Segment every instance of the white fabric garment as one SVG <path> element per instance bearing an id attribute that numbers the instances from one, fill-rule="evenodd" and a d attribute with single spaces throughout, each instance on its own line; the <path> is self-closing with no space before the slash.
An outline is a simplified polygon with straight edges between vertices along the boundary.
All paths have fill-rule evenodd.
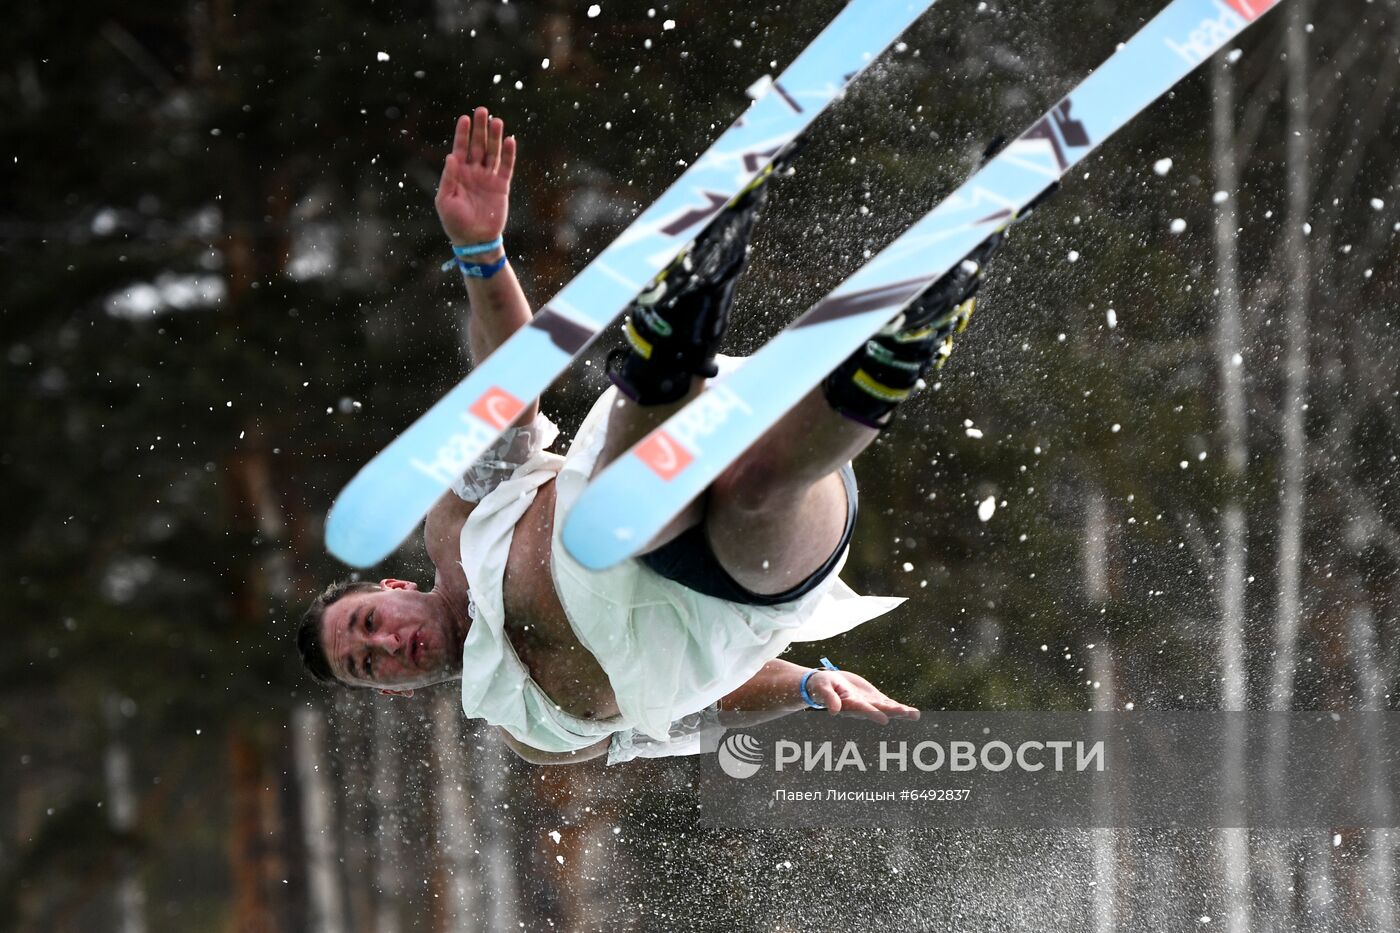
<path id="1" fill-rule="evenodd" d="M 656 758 L 692 755 L 715 750 L 727 729 L 721 722 L 718 702 L 702 710 L 685 715 L 672 723 L 667 737 L 663 740 L 656 740 L 635 729 L 628 729 L 612 734 L 606 764 L 613 765 L 639 758 Z"/>
<path id="2" fill-rule="evenodd" d="M 568 555 L 559 538 L 568 510 L 585 487 L 604 442 L 608 418 L 616 403 L 616 389 L 611 389 L 596 402 L 566 459 L 539 449 L 558 433 L 543 415 L 530 427 L 531 449 L 511 451 L 528 457 L 504 481 L 483 495 L 462 530 L 461 561 L 471 589 L 473 621 L 463 648 L 463 707 L 466 715 L 500 726 L 520 742 L 540 750 L 558 752 L 582 749 L 616 732 L 613 761 L 636 757 L 645 746 L 647 756 L 695 751 L 684 718 L 702 711 L 741 685 L 794 641 L 815 641 L 835 636 L 896 607 L 903 599 L 858 596 L 837 577 L 846 555 L 819 587 L 795 600 L 775 606 L 749 606 L 706 596 L 660 576 L 633 559 L 601 573 L 585 569 Z M 552 566 L 553 583 L 575 634 L 608 675 L 621 713 L 604 721 L 578 719 L 558 708 L 530 677 L 506 636 L 502 591 L 505 566 L 515 526 L 545 482 L 557 480 Z M 658 751 L 657 744 L 674 746 L 674 752 Z"/>

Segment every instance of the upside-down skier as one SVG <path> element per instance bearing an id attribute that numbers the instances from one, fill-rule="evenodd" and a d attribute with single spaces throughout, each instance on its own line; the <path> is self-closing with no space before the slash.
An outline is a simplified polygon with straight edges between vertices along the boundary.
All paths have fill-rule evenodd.
<path id="1" fill-rule="evenodd" d="M 568 555 L 557 536 L 570 506 L 593 475 L 697 395 L 726 362 L 718 353 L 754 226 L 774 173 L 770 167 L 736 197 L 627 310 L 624 345 L 607 358 L 612 388 L 597 401 L 564 457 L 548 450 L 559 432 L 533 403 L 485 456 L 453 484 L 426 516 L 424 541 L 437 573 L 429 591 L 402 580 L 335 583 L 315 599 L 298 628 L 298 646 L 306 666 L 318 679 L 408 696 L 417 687 L 461 679 L 464 712 L 496 726 L 516 753 L 534 763 L 571 763 L 608 754 L 610 761 L 696 749 L 692 738 L 725 711 L 785 712 L 812 707 L 876 720 L 919 715 L 851 671 L 803 668 L 777 658 L 792 642 L 825 639 L 889 611 L 902 600 L 857 595 L 839 579 L 858 511 L 852 461 L 879 433 L 925 372 L 948 354 L 952 335 L 967 323 L 982 267 L 1001 240 L 996 236 L 925 292 L 771 429 L 634 559 L 602 572 L 587 571 Z M 500 119 L 479 108 L 458 120 L 434 203 L 469 291 L 469 352 L 479 362 L 529 321 L 532 313 L 502 243 L 517 146 Z"/>

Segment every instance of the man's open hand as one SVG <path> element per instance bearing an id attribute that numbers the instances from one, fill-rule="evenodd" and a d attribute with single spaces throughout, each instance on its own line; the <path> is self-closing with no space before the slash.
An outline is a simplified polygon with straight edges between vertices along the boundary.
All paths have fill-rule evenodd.
<path id="1" fill-rule="evenodd" d="M 491 117 L 486 107 L 477 107 L 473 115 L 458 117 L 451 153 L 447 156 L 435 201 L 435 206 L 444 231 L 454 245 L 465 246 L 490 242 L 503 234 L 507 218 L 509 191 L 516 155 L 515 137 L 504 137 L 504 120 Z"/>
<path id="2" fill-rule="evenodd" d="M 818 670 L 808 681 L 807 690 L 812 699 L 824 705 L 831 715 L 843 714 L 861 716 L 882 725 L 892 718 L 919 719 L 919 710 L 889 698 L 867 680 L 859 675 L 846 671 Z"/>

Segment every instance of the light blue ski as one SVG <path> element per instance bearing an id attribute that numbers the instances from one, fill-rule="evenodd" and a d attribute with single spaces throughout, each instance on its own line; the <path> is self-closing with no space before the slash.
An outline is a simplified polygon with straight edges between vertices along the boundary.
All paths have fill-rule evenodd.
<path id="1" fill-rule="evenodd" d="M 635 554 L 779 419 L 907 304 L 1059 179 L 1100 144 L 1280 0 L 1175 0 L 1054 108 L 925 217 L 739 367 L 711 384 L 706 391 L 603 471 L 574 505 L 562 535 L 566 548 L 583 566 L 603 570 Z"/>
<path id="2" fill-rule="evenodd" d="M 500 434 L 703 228 L 713 217 L 815 119 L 906 28 L 937 0 L 852 0 L 752 105 L 668 190 L 533 318 L 371 461 L 341 491 L 326 520 L 326 543 L 331 553 L 349 565 L 364 567 L 381 561 L 407 537 L 450 483 L 478 458 Z"/>

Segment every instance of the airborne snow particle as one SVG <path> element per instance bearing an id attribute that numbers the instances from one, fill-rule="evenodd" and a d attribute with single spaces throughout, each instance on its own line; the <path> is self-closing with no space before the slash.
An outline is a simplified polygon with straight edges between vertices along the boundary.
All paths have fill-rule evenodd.
<path id="1" fill-rule="evenodd" d="M 676 21 L 673 19 L 666 19 L 662 25 L 663 31 L 669 31 L 676 28 Z"/>
<path id="2" fill-rule="evenodd" d="M 1224 203 L 1229 197 L 1228 192 L 1221 190 L 1214 192 L 1213 199 L 1213 203 L 1218 205 Z"/>
<path id="3" fill-rule="evenodd" d="M 1385 205 L 1383 200 L 1379 198 L 1372 198 L 1369 203 L 1372 208 L 1377 211 L 1383 210 Z"/>
<path id="4" fill-rule="evenodd" d="M 774 81 L 771 75 L 765 74 L 751 84 L 745 91 L 746 96 L 753 100 L 757 100 L 769 91 L 774 85 Z"/>
<path id="5" fill-rule="evenodd" d="M 601 14 L 601 6 L 597 4 L 593 4 L 587 9 L 587 18 L 595 18 Z"/>
<path id="6" fill-rule="evenodd" d="M 378 62 L 386 62 L 390 60 L 390 56 L 387 52 L 379 51 L 376 56 Z"/>
<path id="7" fill-rule="evenodd" d="M 1111 433 L 1119 433 L 1121 430 L 1121 423 L 1114 423 L 1111 427 Z"/>
<path id="8" fill-rule="evenodd" d="M 981 439 L 984 435 L 982 430 L 974 427 L 968 427 L 965 431 L 967 437 L 975 439 Z"/>
<path id="9" fill-rule="evenodd" d="M 905 562 L 901 565 L 904 572 L 910 572 L 914 569 L 914 565 L 909 562 Z"/>
<path id="10" fill-rule="evenodd" d="M 1076 250 L 1070 250 L 1068 254 L 1067 258 L 1070 263 L 1074 263 L 1078 261 L 1080 257 L 1080 253 Z"/>
<path id="11" fill-rule="evenodd" d="M 978 516 L 981 521 L 986 522 L 992 518 L 995 512 L 997 504 L 995 496 L 989 496 L 980 502 L 978 508 Z"/>
<path id="12" fill-rule="evenodd" d="M 542 59 L 541 66 L 542 69 L 549 69 L 551 61 L 548 57 Z"/>
<path id="13" fill-rule="evenodd" d="M 1243 54 L 1243 50 L 1237 48 L 1232 50 L 1227 54 L 1226 59 L 1227 63 L 1233 64 L 1241 58 Z"/>
<path id="14" fill-rule="evenodd" d="M 1115 309 L 1109 308 L 1106 313 L 1107 326 L 1111 329 L 1117 328 L 1117 317 Z"/>
<path id="15" fill-rule="evenodd" d="M 1165 177 L 1171 170 L 1173 166 L 1173 160 L 1170 158 L 1162 158 L 1155 162 L 1153 166 L 1154 172 L 1159 176 Z"/>
<path id="16" fill-rule="evenodd" d="M 1175 218 L 1170 225 L 1170 231 L 1174 234 L 1180 234 L 1184 232 L 1187 226 L 1186 221 L 1182 218 Z"/>

